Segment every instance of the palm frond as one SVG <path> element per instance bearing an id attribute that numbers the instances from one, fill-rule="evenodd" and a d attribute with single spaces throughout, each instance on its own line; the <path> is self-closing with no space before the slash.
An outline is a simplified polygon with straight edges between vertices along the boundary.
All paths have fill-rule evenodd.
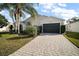
<path id="1" fill-rule="evenodd" d="M 32 17 L 36 18 L 34 17 L 38 14 L 36 10 L 32 7 L 26 7 L 25 11 L 27 11 L 25 12 L 31 14 L 31 18 Z"/>
<path id="2" fill-rule="evenodd" d="M 3 3 L 1 4 L 0 5 L 0 11 L 4 9 L 8 9 L 9 7 L 7 3 Z"/>

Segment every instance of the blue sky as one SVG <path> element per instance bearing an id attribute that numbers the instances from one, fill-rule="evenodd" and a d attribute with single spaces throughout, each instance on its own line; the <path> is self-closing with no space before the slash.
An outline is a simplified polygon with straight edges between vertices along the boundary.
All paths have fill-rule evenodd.
<path id="1" fill-rule="evenodd" d="M 40 15 L 51 16 L 57 17 L 60 18 L 67 20 L 67 19 L 77 16 L 75 17 L 79 17 L 79 6 L 78 8 L 79 4 L 79 3 L 46 3 L 48 4 L 44 3 L 39 3 L 39 6 L 35 6 L 35 8 Z M 0 14 L 4 15 L 9 21 L 10 22 L 12 22 L 12 20 L 10 16 L 9 17 L 9 12 L 6 10 L 2 10 L 4 11 L 0 12 Z M 27 17 L 23 19 L 25 19 L 30 16 L 28 15 L 26 15 Z"/>
<path id="2" fill-rule="evenodd" d="M 78 17 L 79 15 L 79 7 L 78 9 L 79 4 L 77 3 L 57 3 L 49 4 L 51 3 L 47 4 L 40 4 L 38 8 L 37 6 L 36 8 L 39 14 L 49 16 L 53 16 L 64 19 L 66 20 L 75 16 Z"/>

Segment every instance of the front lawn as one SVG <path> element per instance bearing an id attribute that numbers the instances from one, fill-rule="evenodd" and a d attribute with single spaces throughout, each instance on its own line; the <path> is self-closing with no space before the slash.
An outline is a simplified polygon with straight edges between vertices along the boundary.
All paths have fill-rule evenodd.
<path id="1" fill-rule="evenodd" d="M 20 48 L 33 39 L 33 37 L 25 36 L 24 38 L 22 37 L 18 38 L 20 39 L 14 38 L 17 37 L 15 34 L 3 34 L 5 35 L 2 34 L 0 38 L 4 37 L 5 39 L 0 39 L 0 56 L 6 56 L 14 52 Z M 14 39 L 11 39 L 12 37 Z M 6 39 L 7 37 L 8 39 Z M 14 36 L 14 37 L 13 37 L 13 36 Z M 9 39 L 9 38 L 10 38 L 10 39 Z"/>
<path id="2" fill-rule="evenodd" d="M 63 35 L 76 46 L 79 48 L 79 38 L 78 40 L 79 36 L 79 33 L 73 32 L 67 32 Z"/>
<path id="3" fill-rule="evenodd" d="M 16 34 L 0 34 L 0 39 L 4 38 L 5 39 L 15 37 L 18 35 Z"/>

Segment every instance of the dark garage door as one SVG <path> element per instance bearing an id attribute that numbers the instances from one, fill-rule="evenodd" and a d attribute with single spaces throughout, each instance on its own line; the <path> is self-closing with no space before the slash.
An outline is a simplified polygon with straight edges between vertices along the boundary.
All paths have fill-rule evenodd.
<path id="1" fill-rule="evenodd" d="M 60 23 L 53 23 L 51 24 L 43 24 L 43 32 L 46 33 L 59 33 L 60 31 Z"/>

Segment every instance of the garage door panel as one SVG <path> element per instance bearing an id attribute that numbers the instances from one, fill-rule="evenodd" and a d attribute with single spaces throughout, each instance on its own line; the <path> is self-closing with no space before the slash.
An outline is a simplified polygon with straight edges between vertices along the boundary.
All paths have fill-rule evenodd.
<path id="1" fill-rule="evenodd" d="M 52 24 L 43 24 L 43 32 L 46 33 L 59 33 L 60 28 L 60 24 L 59 23 L 56 23 Z"/>

